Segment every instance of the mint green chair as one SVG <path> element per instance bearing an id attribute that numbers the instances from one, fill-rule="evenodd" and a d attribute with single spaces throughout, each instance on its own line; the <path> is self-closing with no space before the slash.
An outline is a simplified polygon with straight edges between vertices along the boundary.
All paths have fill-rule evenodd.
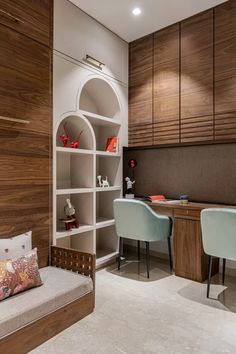
<path id="1" fill-rule="evenodd" d="M 208 275 L 207 294 L 207 298 L 209 298 L 211 278 L 212 268 L 212 257 L 223 258 L 223 263 L 222 282 L 224 285 L 225 275 L 225 271 L 226 259 L 231 260 L 236 260 L 236 209 L 222 208 L 211 208 L 202 210 L 201 215 L 201 222 L 202 234 L 203 246 L 205 253 L 209 255 L 209 266 Z"/>
<path id="2" fill-rule="evenodd" d="M 140 241 L 144 241 L 146 245 L 146 253 L 147 275 L 149 279 L 150 260 L 149 253 L 149 242 L 153 242 L 163 240 L 167 240 L 168 246 L 170 269 L 172 271 L 171 245 L 170 239 L 172 232 L 172 221 L 169 217 L 156 214 L 146 203 L 138 200 L 116 199 L 114 202 L 114 212 L 116 231 L 119 238 L 119 246 L 118 269 L 120 268 L 122 253 L 122 239 L 125 238 L 136 240 L 138 241 L 138 260 L 140 260 Z"/>

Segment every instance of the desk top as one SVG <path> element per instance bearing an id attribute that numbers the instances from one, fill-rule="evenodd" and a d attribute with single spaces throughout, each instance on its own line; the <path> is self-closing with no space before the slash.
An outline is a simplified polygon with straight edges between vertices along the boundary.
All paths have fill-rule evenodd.
<path id="1" fill-rule="evenodd" d="M 148 202 L 146 203 L 152 207 L 164 207 L 172 209 L 178 208 L 179 209 L 201 210 L 203 209 L 210 208 L 236 208 L 236 206 L 219 204 L 203 203 L 197 202 L 193 202 L 183 203 L 180 201 L 170 201 L 166 200 L 168 201 Z"/>

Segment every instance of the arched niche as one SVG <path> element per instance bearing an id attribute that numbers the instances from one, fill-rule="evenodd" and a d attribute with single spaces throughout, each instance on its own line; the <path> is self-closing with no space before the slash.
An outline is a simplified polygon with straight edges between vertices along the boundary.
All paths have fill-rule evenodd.
<path id="1" fill-rule="evenodd" d="M 105 117 L 118 119 L 120 114 L 120 106 L 115 92 L 111 86 L 105 80 L 98 78 L 93 78 L 88 81 L 83 87 L 79 99 L 79 109 L 82 110 L 100 115 Z"/>
<path id="2" fill-rule="evenodd" d="M 95 139 L 93 130 L 90 124 L 86 119 L 79 116 L 75 114 L 76 115 L 70 115 L 64 118 L 59 125 L 57 132 L 56 141 L 57 146 L 59 147 L 63 147 L 63 143 L 61 139 L 60 140 L 60 136 L 67 133 L 69 137 L 69 142 L 67 146 L 69 148 L 71 147 L 70 144 L 71 141 L 76 141 L 81 131 L 83 131 L 81 135 L 80 136 L 79 144 L 78 148 L 81 149 L 94 150 L 95 148 Z M 64 126 L 66 124 L 66 131 L 65 133 Z"/>

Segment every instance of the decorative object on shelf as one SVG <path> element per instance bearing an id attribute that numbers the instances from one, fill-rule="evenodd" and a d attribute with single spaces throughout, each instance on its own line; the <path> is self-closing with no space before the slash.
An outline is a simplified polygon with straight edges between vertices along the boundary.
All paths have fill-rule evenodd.
<path id="1" fill-rule="evenodd" d="M 75 141 L 71 141 L 69 137 L 69 135 L 66 129 L 67 123 L 67 122 L 63 124 L 63 127 L 65 134 L 60 135 L 60 140 L 62 141 L 63 145 L 63 147 L 67 147 L 68 145 L 69 140 L 70 142 L 71 149 L 72 148 L 78 148 L 79 144 L 79 142 L 81 135 L 83 132 L 83 130 L 80 132 L 76 140 Z"/>
<path id="2" fill-rule="evenodd" d="M 131 158 L 128 162 L 128 166 L 133 170 L 137 165 L 137 161 L 136 160 L 132 158 L 132 160 Z"/>
<path id="3" fill-rule="evenodd" d="M 180 195 L 180 197 L 179 198 L 182 204 L 187 204 L 189 200 L 189 197 L 186 195 Z"/>
<path id="4" fill-rule="evenodd" d="M 108 177 L 106 175 L 106 177 L 104 180 L 100 174 L 98 177 L 97 175 L 98 185 L 98 186 L 103 188 L 104 187 L 110 187 L 110 185 L 108 181 Z"/>
<path id="5" fill-rule="evenodd" d="M 63 145 L 63 147 L 67 147 L 69 140 L 69 136 L 66 130 L 66 128 L 67 122 L 63 124 L 63 127 L 65 134 L 60 135 L 60 140 L 62 141 Z"/>
<path id="6" fill-rule="evenodd" d="M 125 180 L 127 184 L 127 188 L 125 197 L 128 199 L 133 199 L 134 197 L 133 188 L 133 184 L 135 183 L 135 179 L 134 181 L 130 181 L 132 180 L 128 177 L 126 177 Z"/>
<path id="7" fill-rule="evenodd" d="M 66 230 L 70 230 L 74 228 L 79 228 L 79 224 L 76 217 L 75 212 L 76 214 L 74 206 L 72 205 L 70 200 L 69 197 L 66 201 L 67 204 L 66 204 L 64 208 L 64 212 L 67 218 L 65 219 L 61 219 L 61 221 L 65 224 L 65 228 Z"/>
<path id="8" fill-rule="evenodd" d="M 119 141 L 118 137 L 111 137 L 107 139 L 106 148 L 106 152 L 118 153 L 119 149 Z"/>
<path id="9" fill-rule="evenodd" d="M 71 148 L 78 148 L 79 144 L 79 142 L 82 132 L 83 134 L 83 129 L 79 134 L 79 135 L 75 141 L 75 142 L 72 141 L 70 142 Z"/>

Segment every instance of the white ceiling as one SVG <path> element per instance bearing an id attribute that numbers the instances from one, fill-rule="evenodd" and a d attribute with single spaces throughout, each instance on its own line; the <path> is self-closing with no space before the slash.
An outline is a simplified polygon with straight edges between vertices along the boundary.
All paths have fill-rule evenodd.
<path id="1" fill-rule="evenodd" d="M 145 35 L 156 31 L 169 25 L 219 4 L 224 2 L 227 0 L 70 0 L 70 1 L 118 35 L 128 42 L 132 41 Z M 142 13 L 139 17 L 132 14 L 132 9 L 136 7 L 142 8 Z"/>

